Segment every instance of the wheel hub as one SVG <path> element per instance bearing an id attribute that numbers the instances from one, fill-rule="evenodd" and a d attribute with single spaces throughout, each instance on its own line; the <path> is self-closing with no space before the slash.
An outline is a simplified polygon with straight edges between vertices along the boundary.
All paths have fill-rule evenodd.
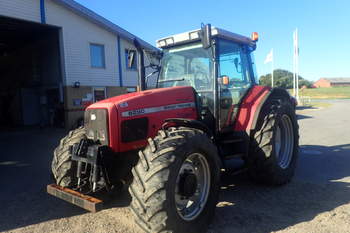
<path id="1" fill-rule="evenodd" d="M 294 137 L 293 126 L 291 120 L 288 115 L 283 115 L 279 124 L 276 129 L 275 142 L 275 148 L 278 161 L 278 165 L 283 169 L 284 169 L 288 168 L 292 159 L 294 146 Z"/>
<path id="2" fill-rule="evenodd" d="M 186 172 L 180 176 L 179 185 L 179 194 L 187 199 L 188 199 L 194 195 L 196 191 L 198 182 L 195 174 L 188 172 Z"/>
<path id="3" fill-rule="evenodd" d="M 205 156 L 199 153 L 194 153 L 189 155 L 183 163 L 179 171 L 177 178 L 175 189 L 175 203 L 179 216 L 186 221 L 192 220 L 199 216 L 204 208 L 207 201 L 209 195 L 210 183 L 210 170 L 208 162 L 205 157 Z"/>

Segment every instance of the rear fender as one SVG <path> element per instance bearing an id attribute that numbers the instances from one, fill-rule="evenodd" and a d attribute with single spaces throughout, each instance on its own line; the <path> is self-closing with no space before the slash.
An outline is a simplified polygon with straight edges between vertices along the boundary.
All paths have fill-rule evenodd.
<path id="1" fill-rule="evenodd" d="M 265 104 L 272 99 L 281 98 L 285 98 L 290 100 L 290 96 L 286 90 L 279 88 L 275 88 L 271 89 L 270 87 L 262 86 L 253 86 L 249 91 L 242 101 L 240 107 L 236 120 L 234 127 L 234 131 L 239 132 L 246 132 L 247 135 L 251 135 L 252 130 L 254 130 L 257 126 L 259 115 L 260 115 L 264 105 Z"/>
<path id="2" fill-rule="evenodd" d="M 255 117 L 258 116 L 261 109 L 266 100 L 271 93 L 271 88 L 264 86 L 253 86 L 245 96 L 241 102 L 238 114 L 235 122 L 234 129 L 235 132 L 245 132 L 249 135 L 252 128 L 254 128 L 256 123 L 255 121 Z"/>
<path id="3" fill-rule="evenodd" d="M 259 117 L 262 112 L 263 106 L 267 103 L 274 99 L 279 99 L 283 98 L 287 100 L 291 100 L 289 99 L 291 98 L 289 94 L 285 89 L 279 88 L 274 88 L 270 90 L 261 101 L 254 114 L 252 122 L 250 129 L 250 131 L 255 130 L 257 126 Z"/>

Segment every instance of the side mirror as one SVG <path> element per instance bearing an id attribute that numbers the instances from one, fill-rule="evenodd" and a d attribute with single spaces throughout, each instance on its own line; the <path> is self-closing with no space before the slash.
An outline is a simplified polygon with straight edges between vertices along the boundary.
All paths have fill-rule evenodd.
<path id="1" fill-rule="evenodd" d="M 201 31 L 202 31 L 201 39 L 203 47 L 203 48 L 207 49 L 207 48 L 211 47 L 211 42 L 212 40 L 211 35 L 212 37 L 211 30 L 211 24 L 205 24 L 207 25 L 202 25 Z"/>
<path id="2" fill-rule="evenodd" d="M 239 59 L 238 58 L 234 58 L 234 63 L 236 70 L 238 73 L 242 73 L 242 71 L 243 70 L 239 69 L 240 68 Z"/>

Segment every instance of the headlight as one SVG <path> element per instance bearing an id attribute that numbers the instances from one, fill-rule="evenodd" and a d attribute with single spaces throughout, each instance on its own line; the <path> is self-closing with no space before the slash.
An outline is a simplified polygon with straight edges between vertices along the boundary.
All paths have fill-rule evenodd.
<path id="1" fill-rule="evenodd" d="M 90 109 L 85 111 L 85 117 L 84 115 L 85 122 L 85 126 L 86 134 L 87 138 L 97 141 L 98 140 L 103 145 L 107 145 L 109 144 L 108 137 L 108 113 L 106 109 Z"/>

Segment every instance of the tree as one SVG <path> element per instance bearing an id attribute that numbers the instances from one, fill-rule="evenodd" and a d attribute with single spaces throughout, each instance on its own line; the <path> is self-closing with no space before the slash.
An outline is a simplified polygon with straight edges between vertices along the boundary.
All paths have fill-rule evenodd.
<path id="1" fill-rule="evenodd" d="M 281 69 L 277 69 L 275 70 L 274 71 L 274 85 L 275 87 L 279 87 L 287 89 L 289 89 L 293 88 L 293 73 L 289 71 Z M 259 80 L 260 84 L 262 85 L 271 86 L 271 74 L 265 74 L 267 75 L 262 75 Z M 299 75 L 299 88 L 303 86 L 311 87 L 313 83 L 305 79 Z"/>

